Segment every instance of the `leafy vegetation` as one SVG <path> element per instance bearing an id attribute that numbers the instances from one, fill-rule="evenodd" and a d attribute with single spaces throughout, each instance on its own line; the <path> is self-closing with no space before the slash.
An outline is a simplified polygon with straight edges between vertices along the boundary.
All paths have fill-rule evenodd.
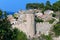
<path id="1" fill-rule="evenodd" d="M 35 22 L 43 22 L 43 20 L 38 18 L 39 17 L 35 17 Z"/>
<path id="2" fill-rule="evenodd" d="M 13 14 L 13 17 L 16 19 L 18 19 L 17 14 Z"/>
<path id="3" fill-rule="evenodd" d="M 0 19 L 0 40 L 27 40 L 27 38 L 26 34 L 20 31 L 16 28 L 13 29 L 10 23 L 7 19 L 7 16 L 5 11 L 4 14 L 2 14 L 2 11 L 0 11 L 0 16 L 1 14 Z M 3 17 L 1 16 L 3 15 Z"/>
<path id="4" fill-rule="evenodd" d="M 13 14 L 14 20 L 15 18 L 17 22 L 18 16 L 17 18 L 18 15 L 17 14 Z"/>
<path id="5" fill-rule="evenodd" d="M 51 36 L 52 35 L 45 35 L 43 34 L 41 35 L 42 39 L 47 40 L 53 40 Z"/>
<path id="6" fill-rule="evenodd" d="M 50 2 L 48 1 L 47 1 L 45 6 L 45 10 L 52 9 L 52 7 L 50 6 L 52 6 Z"/>
<path id="7" fill-rule="evenodd" d="M 53 13 L 52 16 L 53 17 L 55 17 L 57 15 Z"/>
<path id="8" fill-rule="evenodd" d="M 52 30 L 55 34 L 55 36 L 60 36 L 60 23 L 58 23 L 55 25 L 54 26 Z"/>
<path id="9" fill-rule="evenodd" d="M 14 35 L 16 35 L 16 39 L 14 40 L 27 40 L 27 38 L 26 34 L 21 31 L 20 31 L 16 28 L 14 28 L 13 33 L 14 31 Z"/>
<path id="10" fill-rule="evenodd" d="M 51 25 L 55 20 L 56 19 L 52 19 L 48 21 Z"/>
<path id="11" fill-rule="evenodd" d="M 38 38 L 34 38 L 31 40 L 53 40 L 51 36 L 52 35 L 47 35 L 41 34 Z"/>
<path id="12" fill-rule="evenodd" d="M 60 10 L 60 1 L 58 1 L 54 3 L 51 5 L 51 4 L 48 0 L 44 6 L 44 3 L 29 3 L 26 5 L 26 9 L 37 9 L 46 10 L 50 9 L 51 10 L 56 11 Z"/>
<path id="13" fill-rule="evenodd" d="M 0 9 L 0 17 L 2 15 L 2 11 Z"/>
<path id="14" fill-rule="evenodd" d="M 26 5 L 26 9 L 38 9 L 39 8 L 39 4 L 37 3 L 30 3 Z"/>
<path id="15" fill-rule="evenodd" d="M 59 10 L 60 12 L 60 7 L 59 3 L 60 5 L 60 1 L 57 1 L 57 2 L 52 5 L 54 6 L 52 6 L 54 11 L 58 11 Z"/>

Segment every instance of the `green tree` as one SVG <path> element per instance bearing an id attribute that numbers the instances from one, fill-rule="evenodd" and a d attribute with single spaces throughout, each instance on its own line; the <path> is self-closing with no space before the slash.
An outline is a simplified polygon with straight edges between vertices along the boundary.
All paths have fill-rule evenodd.
<path id="1" fill-rule="evenodd" d="M 26 9 L 38 9 L 39 7 L 39 3 L 29 3 L 26 5 Z"/>
<path id="2" fill-rule="evenodd" d="M 51 24 L 56 20 L 52 18 L 52 19 L 48 21 L 50 24 Z"/>
<path id="3" fill-rule="evenodd" d="M 45 20 L 40 19 L 37 17 L 35 17 L 35 22 L 43 22 Z"/>
<path id="4" fill-rule="evenodd" d="M 52 7 L 53 10 L 56 11 L 60 11 L 60 1 L 58 1 L 54 3 Z"/>
<path id="5" fill-rule="evenodd" d="M 53 12 L 52 17 L 56 17 L 56 14 L 54 13 Z"/>
<path id="6" fill-rule="evenodd" d="M 3 15 L 5 16 L 1 17 L 3 16 L 0 16 L 0 40 L 20 40 L 21 39 L 22 40 L 27 40 L 27 37 L 25 33 L 21 32 L 17 29 L 15 28 L 13 29 L 10 23 L 7 19 L 7 16 L 5 11 Z M 2 14 L 2 10 L 0 13 Z M 19 37 L 18 36 L 19 34 Z M 19 38 L 20 37 L 20 39 Z"/>
<path id="7" fill-rule="evenodd" d="M 0 9 L 0 17 L 2 15 L 2 11 Z"/>
<path id="8" fill-rule="evenodd" d="M 33 40 L 53 40 L 51 35 L 46 35 L 42 34 L 37 38 L 33 38 Z"/>
<path id="9" fill-rule="evenodd" d="M 52 9 L 52 5 L 51 7 L 50 1 L 47 1 L 46 3 L 45 10 Z"/>
<path id="10" fill-rule="evenodd" d="M 42 40 L 53 40 L 51 36 L 52 35 L 46 35 L 42 34 L 41 36 Z"/>
<path id="11" fill-rule="evenodd" d="M 55 34 L 55 36 L 60 36 L 60 23 L 56 23 L 58 24 L 55 24 L 52 30 Z"/>
<path id="12" fill-rule="evenodd" d="M 14 36 L 13 40 L 27 40 L 27 37 L 25 33 L 21 31 L 20 31 L 16 28 L 14 28 L 13 33 L 13 38 Z"/>
<path id="13" fill-rule="evenodd" d="M 44 7 L 44 3 L 40 3 L 42 4 L 39 4 L 39 9 L 43 9 Z"/>

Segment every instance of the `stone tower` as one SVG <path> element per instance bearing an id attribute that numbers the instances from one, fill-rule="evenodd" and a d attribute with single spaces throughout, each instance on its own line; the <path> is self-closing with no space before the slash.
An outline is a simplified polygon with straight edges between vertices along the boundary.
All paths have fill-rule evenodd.
<path id="1" fill-rule="evenodd" d="M 30 10 L 26 10 L 28 11 L 23 11 L 19 13 L 17 14 L 19 14 L 18 17 L 17 23 L 12 26 L 15 27 L 19 29 L 19 30 L 24 32 L 24 34 L 25 32 L 28 38 L 31 37 L 33 37 L 35 32 L 34 29 L 34 15 L 32 11 Z"/>
<path id="2" fill-rule="evenodd" d="M 26 25 L 27 29 L 26 32 L 27 30 L 27 35 L 31 37 L 35 36 L 34 35 L 34 31 L 35 33 L 34 28 L 34 14 L 26 14 L 26 22 L 27 20 Z"/>

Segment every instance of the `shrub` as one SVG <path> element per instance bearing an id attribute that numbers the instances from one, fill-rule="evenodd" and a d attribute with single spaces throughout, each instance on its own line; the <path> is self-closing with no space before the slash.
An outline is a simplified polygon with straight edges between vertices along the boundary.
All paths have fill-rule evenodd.
<path id="1" fill-rule="evenodd" d="M 52 31 L 55 33 L 55 36 L 60 36 L 60 23 L 59 23 L 55 25 L 54 26 Z"/>
<path id="2" fill-rule="evenodd" d="M 57 15 L 53 13 L 52 16 L 53 17 L 55 17 Z"/>
<path id="3" fill-rule="evenodd" d="M 35 22 L 43 22 L 43 20 L 38 18 L 37 16 L 35 19 Z"/>
<path id="4" fill-rule="evenodd" d="M 53 40 L 51 36 L 52 35 L 46 35 L 42 34 L 41 36 L 42 40 Z"/>
<path id="5" fill-rule="evenodd" d="M 51 20 L 47 21 L 51 24 L 56 20 L 54 19 Z"/>

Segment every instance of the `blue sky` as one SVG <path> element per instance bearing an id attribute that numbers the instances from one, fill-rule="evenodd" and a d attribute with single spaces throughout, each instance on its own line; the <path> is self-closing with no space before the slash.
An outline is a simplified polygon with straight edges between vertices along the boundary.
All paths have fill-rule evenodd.
<path id="1" fill-rule="evenodd" d="M 3 11 L 8 11 L 15 12 L 21 10 L 19 9 L 25 10 L 27 2 L 28 3 L 43 3 L 41 2 L 46 3 L 46 0 L 0 0 L 0 9 L 5 10 Z M 51 4 L 57 1 L 58 0 L 50 0 Z"/>

